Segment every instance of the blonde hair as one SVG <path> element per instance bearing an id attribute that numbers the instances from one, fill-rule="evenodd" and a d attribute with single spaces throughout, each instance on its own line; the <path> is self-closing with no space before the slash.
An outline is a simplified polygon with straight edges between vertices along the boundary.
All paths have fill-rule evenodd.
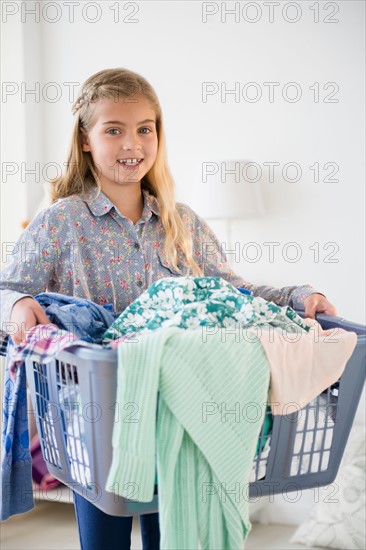
<path id="1" fill-rule="evenodd" d="M 165 236 L 164 251 L 170 264 L 181 274 L 178 264 L 178 259 L 188 268 L 188 272 L 196 276 L 202 276 L 202 270 L 193 258 L 193 248 L 192 237 L 188 232 L 176 207 L 175 196 L 175 185 L 168 166 L 166 151 L 161 108 L 155 91 L 149 83 L 140 75 L 126 69 L 119 68 L 100 71 L 86 80 L 82 87 L 80 96 L 73 105 L 73 113 L 76 117 L 65 171 L 61 176 L 51 182 L 51 196 L 52 202 L 76 194 L 83 194 L 96 184 L 100 193 L 101 187 L 97 169 L 89 152 L 82 151 L 81 128 L 88 132 L 94 124 L 93 116 L 94 112 L 92 105 L 101 98 L 128 98 L 138 94 L 144 96 L 154 109 L 156 114 L 156 125 L 158 141 L 158 148 L 155 163 L 142 180 L 141 186 L 156 197 L 159 205 L 161 222 L 165 230 Z"/>

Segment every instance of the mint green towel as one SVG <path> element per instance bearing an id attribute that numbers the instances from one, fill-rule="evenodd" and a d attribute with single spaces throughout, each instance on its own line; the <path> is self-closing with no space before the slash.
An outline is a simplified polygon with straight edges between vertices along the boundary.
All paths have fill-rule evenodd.
<path id="1" fill-rule="evenodd" d="M 137 501 L 148 502 L 153 498 L 156 454 L 159 492 L 159 515 L 162 550 L 198 549 L 198 540 L 203 549 L 241 549 L 251 527 L 248 512 L 248 483 L 258 438 L 265 414 L 269 380 L 269 366 L 261 344 L 244 340 L 239 329 L 227 331 L 223 328 L 203 339 L 201 330 L 188 330 L 173 327 L 138 335 L 138 342 L 126 342 L 119 345 L 118 352 L 119 359 L 117 400 L 120 404 L 133 403 L 137 410 L 137 422 L 115 424 L 113 436 L 113 459 L 106 487 L 128 498 L 131 482 L 138 485 Z M 236 403 L 240 403 L 241 416 L 230 412 L 237 408 Z"/>

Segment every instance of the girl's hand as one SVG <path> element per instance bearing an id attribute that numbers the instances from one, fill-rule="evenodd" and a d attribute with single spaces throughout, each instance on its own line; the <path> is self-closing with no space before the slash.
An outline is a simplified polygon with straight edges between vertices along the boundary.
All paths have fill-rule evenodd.
<path id="1" fill-rule="evenodd" d="M 327 315 L 333 316 L 337 316 L 337 312 L 335 308 L 326 298 L 326 297 L 321 294 L 314 293 L 307 297 L 304 301 L 305 313 L 305 317 L 315 319 L 315 313 L 323 313 Z"/>
<path id="2" fill-rule="evenodd" d="M 47 324 L 51 323 L 40 304 L 34 299 L 29 297 L 25 297 L 17 301 L 14 305 L 11 312 L 10 322 L 15 324 L 16 330 L 11 336 L 14 343 L 18 345 L 25 340 L 26 335 L 26 331 L 39 324 Z"/>

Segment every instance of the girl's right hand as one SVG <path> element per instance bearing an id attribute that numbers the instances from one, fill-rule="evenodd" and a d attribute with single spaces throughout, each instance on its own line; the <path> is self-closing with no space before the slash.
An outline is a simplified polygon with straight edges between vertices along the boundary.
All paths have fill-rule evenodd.
<path id="1" fill-rule="evenodd" d="M 15 345 L 18 345 L 25 340 L 26 335 L 26 331 L 39 324 L 47 324 L 51 323 L 40 304 L 34 299 L 29 297 L 25 297 L 17 301 L 12 308 L 10 319 L 10 323 L 14 323 L 16 326 L 16 331 L 10 335 Z"/>

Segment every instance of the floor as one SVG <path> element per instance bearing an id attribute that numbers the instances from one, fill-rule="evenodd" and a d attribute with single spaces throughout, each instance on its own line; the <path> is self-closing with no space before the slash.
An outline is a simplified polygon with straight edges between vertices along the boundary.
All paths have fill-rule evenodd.
<path id="1" fill-rule="evenodd" d="M 61 550 L 76 550 L 80 548 L 78 538 L 77 527 L 74 514 L 74 509 L 72 504 L 56 502 L 38 501 L 33 511 L 14 517 L 1 524 L 0 545 L 1 550 Z M 253 522 L 253 527 L 246 544 L 245 550 L 257 549 L 264 550 L 268 549 L 279 550 L 305 549 L 306 547 L 288 542 L 296 528 L 292 526 L 272 525 L 263 525 Z M 138 518 L 134 518 L 131 550 L 141 550 L 141 542 Z M 314 548 L 312 550 L 320 550 Z"/>

